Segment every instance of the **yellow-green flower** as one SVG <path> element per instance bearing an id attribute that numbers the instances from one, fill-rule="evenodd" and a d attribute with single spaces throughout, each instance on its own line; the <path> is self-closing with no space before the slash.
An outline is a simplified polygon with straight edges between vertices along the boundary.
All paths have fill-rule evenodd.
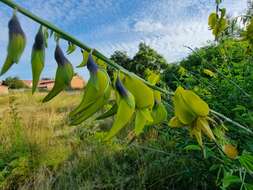
<path id="1" fill-rule="evenodd" d="M 215 138 L 211 129 L 208 122 L 209 107 L 207 103 L 203 101 L 200 97 L 193 92 L 189 90 L 185 90 L 184 88 L 180 87 L 178 87 L 175 93 L 174 100 L 173 98 L 174 103 L 175 115 L 169 122 L 169 126 L 174 127 L 182 127 L 186 126 L 190 127 L 190 134 L 196 138 L 200 146 L 203 146 L 202 139 L 202 132 L 211 139 L 215 141 Z"/>

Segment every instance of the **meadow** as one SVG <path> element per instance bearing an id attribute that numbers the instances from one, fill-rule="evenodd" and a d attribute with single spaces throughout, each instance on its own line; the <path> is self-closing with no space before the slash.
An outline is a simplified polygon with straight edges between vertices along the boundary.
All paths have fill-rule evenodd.
<path id="1" fill-rule="evenodd" d="M 164 127 L 158 131 L 150 128 L 143 138 L 139 139 L 130 145 L 126 143 L 127 139 L 118 140 L 108 143 L 101 141 L 104 131 L 111 126 L 111 119 L 104 120 L 100 122 L 90 120 L 79 126 L 75 127 L 68 126 L 67 115 L 70 110 L 80 101 L 80 93 L 63 93 L 49 103 L 43 105 L 40 101 L 45 95 L 45 93 L 37 93 L 32 96 L 30 91 L 23 93 L 11 93 L 7 96 L 0 96 L 1 111 L 0 138 L 0 189 L 98 189 L 151 189 L 155 188 L 170 189 L 177 189 L 177 186 L 194 188 L 204 186 L 209 182 L 205 180 L 201 181 L 199 178 L 211 176 L 208 171 L 202 171 L 200 164 L 205 164 L 199 151 L 195 154 L 189 155 L 189 151 L 181 149 L 179 151 L 176 144 L 181 140 L 179 134 L 176 140 L 172 137 L 180 133 L 169 131 L 169 127 Z M 199 169 L 199 173 L 192 175 L 193 172 L 198 172 Z"/>
<path id="2" fill-rule="evenodd" d="M 32 53 L 32 66 L 33 80 L 39 79 L 44 66 L 44 54 L 48 38 L 53 36 L 56 42 L 55 57 L 57 67 L 54 88 L 49 92 L 36 92 L 33 96 L 30 89 L 20 92 L 11 90 L 25 87 L 2 81 L 10 90 L 9 95 L 0 96 L 0 190 L 25 190 L 29 189 L 40 190 L 122 190 L 162 189 L 179 190 L 216 190 L 253 190 L 253 63 L 253 24 L 252 5 L 238 23 L 238 17 L 234 18 L 226 16 L 226 8 L 220 8 L 222 0 L 215 0 L 216 12 L 212 12 L 208 18 L 208 25 L 214 37 L 214 41 L 210 41 L 200 48 L 185 46 L 190 52 L 188 56 L 175 63 L 170 63 L 157 51 L 141 41 L 137 52 L 132 58 L 124 51 L 115 51 L 108 59 L 95 49 L 91 49 L 59 29 L 21 8 L 18 11 L 46 27 L 41 27 L 36 35 Z M 10 35 L 8 55 L 1 72 L 3 75 L 19 59 L 26 45 L 26 39 L 14 11 L 14 15 L 9 23 Z M 68 49 L 66 53 L 71 54 L 80 47 L 83 59 L 78 68 L 87 66 L 90 76 L 84 91 L 70 91 L 70 83 L 76 71 L 61 49 L 59 39 L 68 41 Z M 13 8 L 19 7 L 7 0 L 0 0 Z M 97 117 L 109 110 L 111 113 L 99 120 Z M 79 105 L 84 93 L 85 99 Z M 16 44 L 21 45 L 16 52 Z M 14 76 L 15 81 L 23 82 Z M 20 30 L 16 31 L 17 26 Z"/>
<path id="3" fill-rule="evenodd" d="M 37 174 L 37 169 L 46 166 L 54 168 L 55 167 L 66 159 L 67 159 L 70 153 L 70 145 L 65 136 L 69 137 L 69 133 L 73 130 L 67 126 L 65 119 L 67 109 L 70 109 L 72 104 L 75 105 L 75 100 L 79 99 L 77 95 L 70 95 L 72 96 L 63 95 L 58 99 L 61 101 L 54 101 L 51 103 L 44 105 L 38 102 L 44 94 L 42 93 L 32 96 L 30 92 L 21 93 L 10 93 L 10 95 L 0 97 L 1 106 L 0 115 L 1 115 L 0 140 L 1 144 L 0 149 L 0 165 L 1 171 L 0 175 L 1 187 L 12 189 L 12 186 L 18 185 L 18 181 L 26 180 L 27 176 L 36 171 Z"/>

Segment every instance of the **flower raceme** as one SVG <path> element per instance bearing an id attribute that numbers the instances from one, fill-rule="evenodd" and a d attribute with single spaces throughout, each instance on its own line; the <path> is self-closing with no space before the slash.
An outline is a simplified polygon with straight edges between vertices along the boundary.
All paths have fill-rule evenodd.
<path id="1" fill-rule="evenodd" d="M 42 27 L 40 27 L 38 33 L 36 34 L 35 41 L 33 45 L 31 60 L 32 72 L 33 80 L 32 89 L 32 93 L 34 93 L 37 87 L 40 77 L 42 71 L 44 67 L 45 57 L 45 40 L 44 35 L 42 29 Z"/>
<path id="2" fill-rule="evenodd" d="M 117 79 L 115 85 L 115 89 L 117 98 L 116 103 L 112 108 L 105 116 L 111 116 L 116 114 L 115 121 L 112 128 L 107 137 L 109 139 L 118 133 L 126 124 L 130 122 L 131 118 L 135 115 L 135 126 L 134 131 L 136 136 L 140 135 L 146 126 L 159 124 L 167 119 L 167 111 L 161 100 L 161 94 L 153 90 L 145 84 L 137 77 L 129 73 L 124 75 L 120 75 Z M 87 66 L 90 73 L 90 78 L 84 93 L 83 98 L 78 107 L 73 110 L 70 114 L 70 125 L 76 125 L 86 120 L 102 108 L 109 100 L 111 93 L 111 84 L 110 79 L 105 69 L 103 61 L 99 59 L 87 51 L 83 51 L 83 60 L 79 67 Z M 175 111 L 175 117 L 170 120 L 170 125 L 174 127 L 179 127 L 188 125 L 191 126 L 191 134 L 195 136 L 200 144 L 202 145 L 201 132 L 205 133 L 210 139 L 215 140 L 207 120 L 209 111 L 208 105 L 196 95 L 190 91 L 185 90 L 180 86 L 176 92 L 174 97 Z M 5 73 L 13 64 L 18 62 L 25 47 L 26 41 L 25 35 L 15 14 L 9 22 L 9 36 L 8 55 L 2 69 L 1 74 Z M 57 43 L 55 51 L 55 59 L 58 65 L 55 80 L 55 84 L 53 88 L 43 100 L 43 102 L 49 101 L 57 95 L 69 85 L 74 74 L 73 68 L 70 62 L 64 55 Z M 33 77 L 33 87 L 32 92 L 34 93 L 36 89 L 41 73 L 44 67 L 46 40 L 41 26 L 34 40 L 31 62 Z M 75 50 L 69 49 L 69 53 Z M 123 113 L 127 114 L 125 117 Z"/>
<path id="3" fill-rule="evenodd" d="M 89 54 L 90 49 L 84 44 L 80 43 L 71 36 L 53 26 L 23 9 L 22 13 L 26 15 L 42 25 L 48 27 L 43 36 L 42 26 L 37 33 L 33 47 L 31 62 L 33 77 L 33 93 L 34 93 L 44 66 L 45 52 L 48 35 L 47 30 L 50 29 L 55 36 L 57 43 L 60 38 L 69 39 L 69 46 L 67 53 L 69 54 L 75 51 L 76 45 L 82 48 L 83 58 L 82 63 L 77 67 L 82 67 L 87 66 L 91 76 L 86 87 L 81 104 L 70 113 L 70 122 L 73 126 L 79 124 L 93 115 L 108 102 L 111 94 L 111 84 L 110 79 L 105 69 L 107 64 L 113 66 L 113 68 L 122 71 L 120 66 L 110 61 L 98 51 L 95 55 Z M 161 95 L 155 91 L 152 86 L 158 82 L 160 78 L 159 74 L 149 71 L 146 73 L 148 82 L 144 82 L 133 74 L 123 70 L 124 76 L 117 79 L 115 84 L 116 100 L 114 104 L 110 110 L 97 119 L 108 117 L 116 114 L 115 121 L 110 132 L 106 138 L 109 139 L 116 135 L 119 131 L 131 121 L 131 118 L 135 116 L 135 135 L 137 136 L 143 132 L 145 126 L 154 125 L 161 123 L 167 119 L 167 112 L 161 100 Z M 195 136 L 200 146 L 203 146 L 202 139 L 202 132 L 212 140 L 216 141 L 215 137 L 209 125 L 209 121 L 213 121 L 208 117 L 209 111 L 209 107 L 204 101 L 191 91 L 178 87 L 174 97 L 175 115 L 168 124 L 172 127 L 179 127 L 188 126 L 190 130 L 190 134 Z M 14 63 L 18 63 L 26 45 L 26 38 L 15 12 L 9 22 L 9 41 L 7 51 L 7 57 L 1 70 L 0 75 L 6 73 Z M 55 80 L 55 84 L 53 88 L 43 100 L 43 102 L 47 102 L 57 95 L 69 85 L 74 74 L 72 65 L 64 55 L 58 44 L 55 50 L 55 59 L 58 65 Z M 212 13 L 209 18 L 209 26 L 218 41 L 227 27 L 227 19 L 225 18 L 226 10 L 220 8 L 218 13 Z M 229 157 L 234 159 L 238 157 L 238 153 L 235 147 L 226 145 L 223 150 Z M 250 37 L 252 32 L 253 20 L 252 20 L 243 36 L 252 43 L 252 37 Z M 216 74 L 209 70 L 204 68 L 203 72 L 210 77 L 216 77 Z M 245 161 L 242 156 L 240 161 L 245 162 L 248 168 L 252 164 L 247 162 L 249 157 L 245 155 Z M 234 122 L 232 123 L 242 128 L 245 128 L 239 124 Z M 216 134 L 217 142 L 220 137 Z M 180 73 L 184 75 L 184 69 Z M 166 91 L 160 89 L 161 93 Z M 225 116 L 221 117 L 227 120 Z"/>
<path id="4" fill-rule="evenodd" d="M 75 125 L 79 124 L 87 119 L 93 115 L 107 103 L 110 97 L 111 93 L 110 79 L 106 71 L 105 70 L 98 67 L 93 58 L 91 52 L 88 56 L 87 65 L 87 67 L 90 73 L 90 78 L 87 85 L 81 102 L 70 114 L 70 123 L 71 125 Z"/>
<path id="5" fill-rule="evenodd" d="M 8 25 L 9 31 L 9 41 L 7 51 L 7 56 L 1 71 L 0 75 L 2 75 L 6 73 L 14 63 L 18 63 L 23 52 L 25 48 L 26 44 L 26 37 L 24 32 L 16 15 L 16 13 L 14 13 Z"/>
<path id="6" fill-rule="evenodd" d="M 57 63 L 58 67 L 57 68 L 56 74 L 54 87 L 53 88 L 43 100 L 43 102 L 47 102 L 49 101 L 57 95 L 63 90 L 67 88 L 69 86 L 72 79 L 74 75 L 74 72 L 72 64 L 69 61 L 64 55 L 61 49 L 57 43 L 55 51 L 55 59 Z"/>
<path id="7" fill-rule="evenodd" d="M 178 87 L 175 93 L 173 101 L 174 102 L 175 116 L 170 120 L 169 125 L 169 126 L 174 127 L 180 127 L 189 126 L 190 128 L 190 134 L 196 138 L 200 146 L 203 146 L 202 137 L 202 132 L 210 138 L 210 139 L 215 141 L 215 138 L 209 124 L 208 120 L 209 108 L 207 104 L 198 96 L 193 92 L 188 90 L 183 89 L 182 87 Z"/>

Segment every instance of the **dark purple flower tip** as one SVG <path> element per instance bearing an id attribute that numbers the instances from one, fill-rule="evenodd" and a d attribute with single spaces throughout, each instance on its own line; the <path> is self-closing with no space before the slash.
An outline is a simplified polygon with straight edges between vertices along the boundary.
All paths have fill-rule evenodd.
<path id="1" fill-rule="evenodd" d="M 16 15 L 14 14 L 8 24 L 9 30 L 9 35 L 11 36 L 17 34 L 21 34 L 19 35 L 25 36 L 24 32 L 23 31 L 19 21 Z"/>
<path id="2" fill-rule="evenodd" d="M 120 77 L 117 77 L 115 87 L 119 94 L 123 97 L 127 97 L 128 95 L 128 93 L 126 89 L 119 78 Z"/>
<path id="3" fill-rule="evenodd" d="M 41 28 L 36 35 L 35 40 L 35 44 L 34 42 L 33 49 L 36 50 L 40 50 L 44 49 L 45 45 L 45 41 L 44 36 Z"/>
<path id="4" fill-rule="evenodd" d="M 65 57 L 63 52 L 59 46 L 58 43 L 55 50 L 55 59 L 58 65 L 59 66 L 63 66 L 69 62 L 66 57 Z"/>
<path id="5" fill-rule="evenodd" d="M 98 69 L 98 67 L 94 60 L 93 59 L 91 52 L 88 57 L 87 66 L 88 70 L 92 73 L 96 73 Z"/>

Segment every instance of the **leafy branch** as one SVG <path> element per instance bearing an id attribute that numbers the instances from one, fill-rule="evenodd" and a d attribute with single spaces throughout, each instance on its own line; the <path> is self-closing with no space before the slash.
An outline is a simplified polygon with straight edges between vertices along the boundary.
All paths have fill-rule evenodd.
<path id="1" fill-rule="evenodd" d="M 71 45 L 75 45 L 87 52 L 88 52 L 104 62 L 108 65 L 126 75 L 127 76 L 132 76 L 137 79 L 141 81 L 153 90 L 158 91 L 166 95 L 170 96 L 174 95 L 174 92 L 166 90 L 154 85 L 133 73 L 130 72 L 121 66 L 117 64 L 102 54 L 102 53 L 95 49 L 93 49 L 66 32 L 55 26 L 49 22 L 37 16 L 10 0 L 0 0 L 3 3 L 18 11 L 29 18 L 47 28 L 54 32 L 57 36 L 68 41 Z M 251 130 L 232 120 L 228 118 L 222 114 L 217 112 L 211 109 L 210 112 L 219 117 L 244 130 L 245 130 L 251 134 L 253 134 Z M 126 100 L 127 105 L 131 107 L 134 104 L 130 102 L 129 97 L 124 93 L 128 93 L 123 87 L 119 85 L 119 93 L 121 93 L 121 96 L 126 96 Z M 58 65 L 61 65 L 61 61 L 65 62 L 66 61 L 68 62 L 66 58 L 62 54 L 60 50 L 56 51 L 56 59 L 59 58 L 59 62 L 57 61 Z M 139 120 L 144 119 L 150 120 L 147 118 L 147 110 L 140 110 L 139 115 Z M 51 93 L 49 98 L 45 100 L 49 100 L 59 93 L 63 89 L 53 89 L 56 91 Z M 96 78 L 91 78 L 91 83 L 97 88 L 98 84 L 97 83 Z M 221 12 L 221 19 L 223 19 L 225 12 L 224 14 L 224 8 Z M 95 64 L 90 64 L 92 70 L 97 70 L 94 65 Z M 213 21 L 213 28 L 219 22 Z M 73 69 L 70 67 L 68 72 L 71 73 L 73 72 Z M 60 77 L 61 74 L 60 71 L 56 70 Z M 72 74 L 69 75 L 67 82 Z M 73 48 L 68 51 L 71 52 Z M 80 118 L 80 122 L 83 118 Z M 216 18 L 217 14 L 216 16 L 212 18 Z M 143 119 L 143 114 L 145 116 Z M 225 25 L 227 24 L 222 24 Z M 131 80 L 133 79 L 128 79 Z"/>

